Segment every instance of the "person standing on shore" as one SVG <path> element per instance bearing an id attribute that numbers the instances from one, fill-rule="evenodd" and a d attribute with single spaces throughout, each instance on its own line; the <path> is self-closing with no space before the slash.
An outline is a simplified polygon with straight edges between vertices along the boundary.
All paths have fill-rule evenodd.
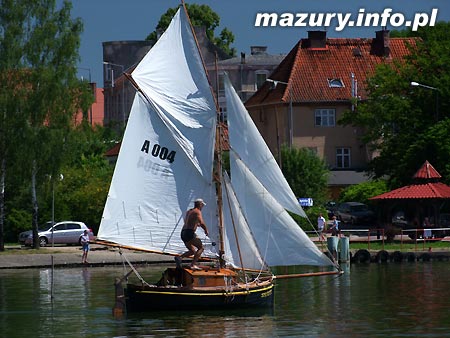
<path id="1" fill-rule="evenodd" d="M 336 217 L 337 216 L 333 216 L 332 220 L 332 224 L 330 228 L 331 232 L 332 232 L 332 236 L 338 236 L 339 232 L 339 222 Z"/>
<path id="2" fill-rule="evenodd" d="M 324 218 L 322 213 L 320 213 L 318 219 L 317 218 L 317 223 L 319 235 L 319 240 L 321 240 L 321 241 L 325 239 L 323 234 L 326 229 L 326 222 L 325 218 Z"/>
<path id="3" fill-rule="evenodd" d="M 80 239 L 82 246 L 83 253 L 82 258 L 82 263 L 84 264 L 88 264 L 87 257 L 89 250 L 89 244 L 90 240 L 89 238 L 89 234 L 87 230 L 86 229 Z"/>

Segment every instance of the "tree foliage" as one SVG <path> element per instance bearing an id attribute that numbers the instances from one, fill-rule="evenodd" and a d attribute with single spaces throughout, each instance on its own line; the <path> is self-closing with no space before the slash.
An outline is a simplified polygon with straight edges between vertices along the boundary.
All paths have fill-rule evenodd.
<path id="1" fill-rule="evenodd" d="M 79 58 L 78 51 L 82 29 L 81 19 L 71 19 L 71 3 L 67 1 L 62 2 L 61 9 L 57 10 L 55 0 L 2 0 L 0 8 L 0 72 L 2 88 L 6 94 L 0 98 L 3 109 L 1 123 L 2 141 L 0 147 L 1 157 L 6 160 L 2 163 L 1 180 L 5 183 L 1 190 L 7 191 L 12 188 L 6 184 L 7 171 L 12 172 L 26 182 L 31 189 L 32 212 L 33 220 L 34 245 L 38 247 L 37 231 L 39 215 L 38 210 L 38 186 L 47 176 L 55 177 L 69 152 L 65 141 L 72 125 L 73 116 L 81 109 L 89 105 L 94 100 L 85 83 L 78 80 L 76 76 L 76 64 Z M 4 220 L 4 209 L 0 208 L 0 220 Z M 2 197 L 0 203 L 2 208 L 5 201 Z"/>
<path id="2" fill-rule="evenodd" d="M 220 23 L 220 18 L 218 14 L 211 9 L 208 5 L 186 4 L 186 6 L 191 22 L 194 27 L 205 27 L 208 39 L 230 56 L 235 56 L 236 50 L 230 46 L 235 40 L 234 34 L 229 29 L 225 28 L 220 32 L 218 38 L 213 33 Z M 179 7 L 174 8 L 169 8 L 161 17 L 156 27 L 156 30 L 149 34 L 146 39 L 152 41 L 156 42 L 158 38 L 158 33 L 162 33 L 166 30 Z"/>
<path id="3" fill-rule="evenodd" d="M 370 204 L 369 198 L 376 196 L 389 191 L 385 180 L 379 179 L 365 182 L 358 184 L 349 186 L 342 190 L 340 195 L 339 202 L 343 202 L 356 201 L 367 204 Z"/>
<path id="4" fill-rule="evenodd" d="M 67 148 L 70 155 L 66 157 L 54 181 L 48 176 L 38 181 L 37 197 L 39 201 L 39 225 L 52 220 L 52 205 L 54 201 L 54 218 L 55 222 L 67 220 L 82 221 L 97 232 L 113 171 L 113 167 L 107 161 L 104 156 L 105 151 L 112 146 L 111 140 L 117 138 L 110 129 L 101 127 L 91 128 L 86 122 L 68 133 L 66 139 Z M 9 193 L 7 201 L 6 236 L 7 241 L 17 241 L 17 236 L 20 231 L 32 229 L 31 219 L 32 215 L 29 205 L 29 181 L 23 181 L 10 174 L 8 178 L 8 186 L 15 186 L 15 193 Z"/>
<path id="5" fill-rule="evenodd" d="M 58 194 L 59 200 L 57 200 L 59 205 L 58 220 L 70 219 L 81 220 L 84 222 L 97 233 L 110 183 L 112 175 L 113 168 L 106 160 L 102 154 L 79 158 L 79 165 L 75 167 L 67 166 L 63 167 L 64 179 L 59 185 Z"/>
<path id="6" fill-rule="evenodd" d="M 364 127 L 366 131 L 363 141 L 381 154 L 369 163 L 369 170 L 377 177 L 387 176 L 389 185 L 393 188 L 410 183 L 412 176 L 427 159 L 441 174 L 449 180 L 448 152 L 450 141 L 448 137 L 450 80 L 450 23 L 439 22 L 435 27 L 424 27 L 414 34 L 418 39 L 409 47 L 411 54 L 403 60 L 390 64 L 380 65 L 373 76 L 365 84 L 369 94 L 368 100 L 359 104 L 356 112 L 347 112 L 339 123 Z M 412 87 L 410 82 L 415 82 L 435 88 L 436 90 L 423 87 Z M 402 32 L 401 35 L 414 36 L 412 32 Z"/>
<path id="7" fill-rule="evenodd" d="M 328 171 L 325 162 L 308 149 L 304 148 L 294 148 L 290 149 L 284 145 L 281 150 L 282 166 L 282 171 L 294 193 L 297 197 L 309 197 L 313 198 L 315 204 L 321 204 L 325 202 L 327 197 L 327 189 Z"/>

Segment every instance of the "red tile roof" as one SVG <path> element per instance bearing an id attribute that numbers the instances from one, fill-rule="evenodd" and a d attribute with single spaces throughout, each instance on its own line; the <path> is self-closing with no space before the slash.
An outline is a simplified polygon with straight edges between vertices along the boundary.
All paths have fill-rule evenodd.
<path id="1" fill-rule="evenodd" d="M 230 149 L 228 131 L 228 127 L 226 123 L 220 122 L 220 126 L 222 133 L 221 143 L 221 147 L 222 151 L 229 151 Z"/>
<path id="2" fill-rule="evenodd" d="M 368 96 L 364 90 L 366 78 L 374 73 L 376 66 L 382 63 L 391 63 L 395 60 L 399 60 L 410 53 L 409 46 L 415 46 L 416 38 L 389 38 L 389 56 L 385 56 L 380 51 L 379 40 L 366 38 L 327 38 L 325 48 L 307 48 L 309 39 L 301 39 L 271 75 L 271 79 L 289 83 L 289 86 L 278 84 L 275 89 L 271 89 L 272 84 L 268 82 L 246 102 L 247 106 L 285 102 L 289 102 L 290 98 L 289 87 L 292 87 L 292 102 L 333 102 L 342 100 L 349 101 L 352 96 L 352 89 L 351 74 L 353 73 L 358 83 L 358 94 L 363 100 Z M 329 88 L 328 79 L 341 79 L 345 87 L 337 88 Z"/>
<path id="3" fill-rule="evenodd" d="M 436 169 L 427 161 L 422 165 L 422 166 L 415 174 L 413 177 L 416 179 L 435 179 L 440 178 L 442 177 Z"/>
<path id="4" fill-rule="evenodd" d="M 389 192 L 370 198 L 371 200 L 390 199 L 431 199 L 435 198 L 440 199 L 446 199 L 450 198 L 450 187 L 440 182 L 435 183 L 431 183 L 411 185 L 399 188 Z"/>
<path id="5" fill-rule="evenodd" d="M 430 182 L 426 183 L 414 184 L 399 188 L 389 192 L 370 198 L 371 200 L 388 199 L 438 199 L 446 199 L 450 198 L 450 186 L 440 182 Z M 415 180 L 420 179 L 420 181 L 431 181 L 442 177 L 439 173 L 428 161 L 426 161 L 413 177 Z"/>
<path id="6" fill-rule="evenodd" d="M 105 156 L 109 157 L 114 156 L 118 156 L 120 150 L 121 144 L 121 142 L 118 142 L 111 148 L 106 151 Z"/>

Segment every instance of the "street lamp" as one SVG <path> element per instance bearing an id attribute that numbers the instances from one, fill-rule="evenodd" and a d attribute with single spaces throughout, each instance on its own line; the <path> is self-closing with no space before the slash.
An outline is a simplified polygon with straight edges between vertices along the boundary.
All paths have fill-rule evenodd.
<path id="1" fill-rule="evenodd" d="M 274 79 L 267 78 L 266 81 L 272 83 L 274 87 L 272 88 L 276 88 L 279 83 L 282 84 L 286 85 L 289 91 L 289 104 L 288 117 L 288 121 L 289 137 L 288 142 L 289 148 L 292 148 L 293 142 L 293 108 L 292 103 L 293 105 L 292 98 L 292 92 L 291 87 L 289 83 L 277 80 L 272 80 Z"/>
<path id="2" fill-rule="evenodd" d="M 78 67 L 77 68 L 77 69 L 84 70 L 88 71 L 89 77 L 89 83 L 91 83 L 91 72 L 90 68 Z M 83 78 L 81 75 L 81 79 L 83 80 Z"/>
<path id="3" fill-rule="evenodd" d="M 123 81 L 122 84 L 122 97 L 121 101 L 122 111 L 122 118 L 123 126 L 125 126 L 125 97 L 124 93 L 125 81 Z M 122 65 L 104 61 L 103 64 L 113 66 L 122 68 L 121 69 L 121 74 L 124 74 L 124 66 Z M 112 77 L 112 88 L 114 88 L 114 73 Z"/>
<path id="4" fill-rule="evenodd" d="M 49 177 L 52 182 L 52 225 L 51 229 L 52 237 L 52 248 L 54 245 L 54 234 L 55 216 L 55 181 L 50 174 L 50 177 Z M 59 176 L 59 180 L 62 181 L 64 177 L 63 174 L 60 174 Z"/>
<path id="5" fill-rule="evenodd" d="M 410 85 L 414 87 L 422 87 L 427 89 L 432 90 L 436 92 L 435 105 L 435 117 L 436 123 L 439 119 L 439 90 L 438 88 L 426 85 L 416 82 L 412 81 L 411 83 L 410 81 Z"/>

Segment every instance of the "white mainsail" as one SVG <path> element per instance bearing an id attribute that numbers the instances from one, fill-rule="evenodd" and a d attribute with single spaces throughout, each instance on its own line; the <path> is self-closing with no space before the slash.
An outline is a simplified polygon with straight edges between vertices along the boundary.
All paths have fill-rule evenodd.
<path id="1" fill-rule="evenodd" d="M 131 247 L 163 253 L 179 253 L 186 250 L 180 236 L 185 211 L 193 206 L 193 201 L 197 198 L 203 198 L 208 205 L 203 209 L 203 216 L 210 230 L 210 236 L 215 239 L 218 235 L 215 187 L 212 182 L 212 172 L 216 123 L 216 107 L 197 47 L 184 10 L 178 10 L 167 30 L 132 73 L 132 77 L 144 94 L 138 92 L 135 97 L 124 136 L 99 229 L 98 238 Z M 216 255 L 210 252 L 210 256 Z"/>
<path id="2" fill-rule="evenodd" d="M 185 11 L 180 9 L 163 35 L 133 71 L 132 77 L 139 90 L 135 96 L 110 187 L 97 238 L 133 248 L 168 254 L 178 254 L 186 250 L 180 236 L 184 215 L 196 198 L 203 198 L 207 204 L 202 212 L 213 241 L 219 242 L 219 231 L 216 189 L 213 178 L 214 152 L 216 128 L 216 106 L 195 40 Z M 227 78 L 225 82 L 231 152 L 231 180 L 224 174 L 222 178 L 223 228 L 224 260 L 232 265 L 255 269 L 266 269 L 268 265 L 332 265 L 331 261 L 314 245 L 285 210 L 305 215 L 269 150 Z M 207 246 L 203 256 L 217 257 L 215 248 Z"/>

